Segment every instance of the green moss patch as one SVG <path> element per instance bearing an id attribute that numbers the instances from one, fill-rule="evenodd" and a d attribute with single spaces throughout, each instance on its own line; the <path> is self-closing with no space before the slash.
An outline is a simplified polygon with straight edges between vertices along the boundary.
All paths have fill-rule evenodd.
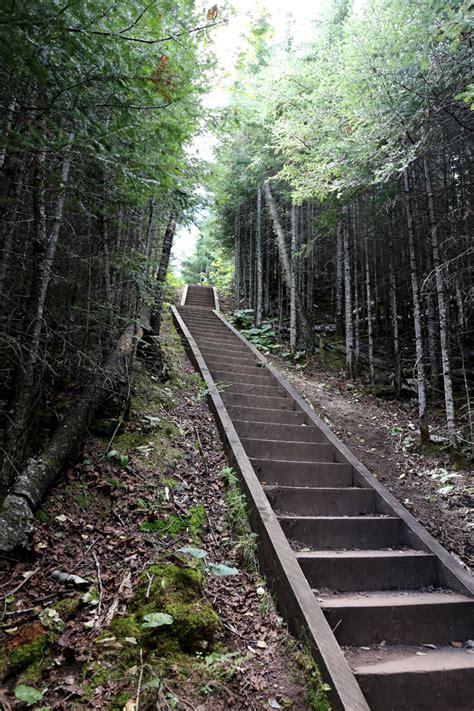
<path id="1" fill-rule="evenodd" d="M 176 565 L 152 565 L 141 576 L 127 616 L 116 619 L 109 628 L 109 632 L 125 643 L 126 638 L 133 639 L 147 652 L 164 656 L 178 652 L 192 653 L 212 646 L 220 627 L 220 621 L 218 616 L 202 596 L 203 574 L 199 571 L 183 568 Z M 144 616 L 153 613 L 164 613 L 173 617 L 173 624 L 153 628 L 143 628 Z"/>
<path id="2" fill-rule="evenodd" d="M 139 529 L 143 532 L 155 533 L 161 538 L 175 538 L 184 533 L 187 532 L 192 542 L 197 543 L 201 542 L 203 529 L 207 522 L 207 518 L 205 508 L 201 505 L 189 508 L 189 514 L 181 516 L 170 514 L 165 514 L 161 517 L 154 520 L 145 521 Z"/>

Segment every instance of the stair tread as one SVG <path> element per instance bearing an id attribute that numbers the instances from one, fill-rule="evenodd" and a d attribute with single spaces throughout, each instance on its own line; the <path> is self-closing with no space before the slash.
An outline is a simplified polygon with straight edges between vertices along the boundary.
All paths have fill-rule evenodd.
<path id="1" fill-rule="evenodd" d="M 448 670 L 467 669 L 474 669 L 474 652 L 464 649 L 458 649 L 451 647 L 440 647 L 435 650 L 424 647 L 383 647 L 379 646 L 370 650 L 362 650 L 362 653 L 358 650 L 346 655 L 355 673 L 359 675 L 374 674 L 414 674 L 426 672 L 437 673 Z"/>
<path id="2" fill-rule="evenodd" d="M 364 515 L 321 515 L 317 516 L 311 515 L 285 514 L 278 514 L 278 520 L 291 521 L 301 520 L 308 521 L 320 521 L 329 520 L 333 521 L 344 520 L 356 521 L 363 520 L 364 522 L 370 520 L 378 521 L 383 520 L 395 521 L 400 520 L 399 517 L 380 514 L 375 514 L 371 513 Z M 342 489 L 346 487 L 338 487 Z"/>
<path id="3" fill-rule="evenodd" d="M 318 601 L 323 608 L 347 608 L 399 606 L 402 607 L 409 605 L 424 605 L 469 603 L 474 604 L 474 601 L 470 598 L 461 594 L 452 592 L 448 590 L 436 590 L 429 592 L 416 590 L 400 591 L 385 591 L 372 591 L 363 594 L 359 593 L 343 593 L 336 595 L 328 596 L 324 593 L 318 593 Z"/>
<path id="4" fill-rule="evenodd" d="M 385 558 L 408 557 L 431 558 L 435 558 L 434 554 L 428 553 L 424 551 L 412 549 L 382 549 L 369 549 L 365 550 L 323 550 L 319 551 L 295 552 L 297 558 Z"/>

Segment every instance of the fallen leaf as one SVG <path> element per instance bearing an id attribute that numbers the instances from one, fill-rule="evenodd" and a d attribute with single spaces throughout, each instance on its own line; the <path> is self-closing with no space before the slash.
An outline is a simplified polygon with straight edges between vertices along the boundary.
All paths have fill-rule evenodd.
<path id="1" fill-rule="evenodd" d="M 278 703 L 276 699 L 272 698 L 268 700 L 268 705 L 270 708 L 277 709 L 282 709 L 282 706 Z"/>
<path id="2" fill-rule="evenodd" d="M 129 699 L 126 703 L 124 707 L 123 706 L 123 711 L 135 711 L 136 707 L 136 701 L 133 699 Z"/>
<path id="3" fill-rule="evenodd" d="M 264 649 L 268 647 L 267 643 L 263 640 L 259 640 L 256 642 L 256 646 L 259 648 Z"/>
<path id="4" fill-rule="evenodd" d="M 459 641 L 451 641 L 450 645 L 456 648 L 461 648 L 463 647 L 463 643 Z"/>

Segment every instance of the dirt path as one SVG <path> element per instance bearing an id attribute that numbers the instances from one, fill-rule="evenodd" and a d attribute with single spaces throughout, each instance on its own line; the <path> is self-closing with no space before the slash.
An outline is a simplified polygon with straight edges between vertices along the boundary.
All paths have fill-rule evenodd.
<path id="1" fill-rule="evenodd" d="M 275 611 L 268 589 L 254 566 L 254 539 L 247 528 L 240 492 L 221 475 L 227 461 L 206 403 L 200 379 L 195 375 L 168 320 L 166 324 L 165 346 L 173 377 L 164 387 L 144 370 L 139 374 L 128 423 L 114 442 L 115 454 L 104 459 L 110 421 L 97 421 L 79 462 L 67 470 L 39 513 L 31 557 L 23 561 L 6 560 L 0 570 L 1 617 L 0 644 L 6 652 L 0 659 L 5 677 L 0 695 L 0 709 L 25 707 L 16 696 L 37 692 L 35 708 L 74 709 L 190 709 L 208 711 L 291 708 L 295 711 L 328 708 L 314 665 L 295 645 Z M 223 577 L 193 570 L 203 561 L 179 550 L 185 546 L 207 552 L 206 562 L 238 568 L 239 574 Z M 149 632 L 142 629 L 146 613 L 173 613 L 171 628 Z"/>
<path id="2" fill-rule="evenodd" d="M 316 364 L 303 371 L 290 367 L 282 359 L 271 357 L 271 361 L 294 386 L 319 415 L 366 466 L 448 550 L 468 565 L 474 565 L 473 535 L 474 529 L 473 506 L 474 482 L 472 471 L 458 470 L 450 466 L 448 455 L 438 450 L 431 454 L 418 451 L 415 410 L 411 404 L 383 400 L 344 380 L 341 375 L 327 370 Z M 441 429 L 441 424 L 435 421 L 431 422 L 432 432 Z"/>

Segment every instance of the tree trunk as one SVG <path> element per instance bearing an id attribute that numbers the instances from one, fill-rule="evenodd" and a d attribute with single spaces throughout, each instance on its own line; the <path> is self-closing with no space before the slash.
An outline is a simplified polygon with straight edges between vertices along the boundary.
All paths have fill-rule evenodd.
<path id="1" fill-rule="evenodd" d="M 418 407 L 420 435 L 422 443 L 428 442 L 429 438 L 428 426 L 426 420 L 426 395 L 425 372 L 423 359 L 424 355 L 419 286 L 415 247 L 412 207 L 411 201 L 410 182 L 407 168 L 403 170 L 404 190 L 404 198 L 407 226 L 413 303 L 414 309 L 413 317 L 414 321 L 415 338 L 416 358 L 417 387 L 418 395 Z"/>
<path id="2" fill-rule="evenodd" d="M 343 270 L 342 223 L 339 221 L 336 232 L 336 330 L 338 333 L 342 333 L 343 328 L 343 313 L 342 309 L 343 291 Z"/>
<path id="3" fill-rule="evenodd" d="M 275 234 L 277 238 L 277 245 L 284 278 L 289 292 L 291 291 L 292 273 L 290 261 L 287 250 L 285 235 L 279 219 L 275 201 L 268 182 L 264 182 L 264 193 L 265 199 L 272 221 Z M 297 317 L 300 323 L 300 333 L 308 342 L 309 338 L 308 324 L 301 299 L 297 292 L 295 298 L 297 313 Z"/>
<path id="4" fill-rule="evenodd" d="M 69 148 L 62 165 L 59 191 L 52 217 L 49 238 L 46 238 L 46 217 L 44 197 L 44 153 L 40 167 L 40 175 L 36 193 L 36 246 L 40 254 L 36 276 L 36 282 L 30 302 L 30 311 L 32 319 L 32 327 L 27 346 L 28 357 L 22 369 L 22 374 L 13 408 L 13 413 L 5 439 L 5 456 L 0 483 L 0 488 L 8 489 L 16 464 L 21 465 L 24 451 L 28 420 L 35 390 L 35 375 L 40 347 L 40 338 L 44 323 L 43 315 L 45 303 L 52 272 L 62 219 L 65 197 L 65 189 L 68 182 L 71 162 L 70 155 L 74 134 L 68 136 Z"/>
<path id="5" fill-rule="evenodd" d="M 401 393 L 401 378 L 402 374 L 401 369 L 400 344 L 399 339 L 398 316 L 397 294 L 394 261 L 394 252 L 392 239 L 390 236 L 389 241 L 389 275 L 390 291 L 389 295 L 393 342 L 394 367 L 395 373 L 395 381 L 397 397 L 399 398 Z"/>
<path id="6" fill-rule="evenodd" d="M 176 227 L 177 217 L 177 210 L 173 208 L 170 215 L 163 239 L 162 249 L 160 263 L 157 275 L 157 290 L 155 300 L 152 311 L 150 320 L 151 332 L 152 336 L 159 337 L 161 326 L 165 284 Z"/>
<path id="7" fill-rule="evenodd" d="M 296 281 L 295 256 L 297 237 L 297 231 L 296 208 L 294 204 L 291 205 L 291 242 L 290 265 L 291 272 L 290 277 L 290 352 L 294 355 L 296 349 L 297 337 L 296 301 L 296 292 L 297 294 Z"/>
<path id="8" fill-rule="evenodd" d="M 354 379 L 354 342 L 353 319 L 352 296 L 349 243 L 349 227 L 347 217 L 347 207 L 343 207 L 344 216 L 342 225 L 343 235 L 343 246 L 345 301 L 345 330 L 346 352 L 346 373 L 348 378 Z"/>
<path id="9" fill-rule="evenodd" d="M 262 251 L 262 196 L 261 185 L 257 189 L 257 204 L 256 227 L 256 246 L 255 250 L 256 266 L 256 298 L 255 321 L 257 327 L 262 326 L 263 289 L 263 274 Z"/>
<path id="10" fill-rule="evenodd" d="M 444 287 L 439 248 L 438 231 L 434 202 L 431 171 L 429 160 L 425 156 L 423 163 L 427 197 L 430 233 L 434 268 L 435 273 L 439 320 L 441 352 L 447 426 L 450 445 L 454 450 L 457 446 L 457 441 L 454 408 L 454 403 L 449 352 L 448 335 L 447 312 L 444 291 Z"/>
<path id="11" fill-rule="evenodd" d="M 235 221 L 235 251 L 234 255 L 235 263 L 234 275 L 235 295 L 235 308 L 240 309 L 241 281 L 241 271 L 240 267 L 241 263 L 241 250 L 240 227 L 240 222 L 238 214 Z"/>
<path id="12" fill-rule="evenodd" d="M 372 304 L 371 287 L 369 262 L 368 243 L 368 238 L 366 233 L 365 242 L 365 274 L 366 288 L 367 316 L 368 338 L 369 371 L 370 373 L 370 384 L 375 384 L 374 352 L 373 332 L 372 311 Z"/>

